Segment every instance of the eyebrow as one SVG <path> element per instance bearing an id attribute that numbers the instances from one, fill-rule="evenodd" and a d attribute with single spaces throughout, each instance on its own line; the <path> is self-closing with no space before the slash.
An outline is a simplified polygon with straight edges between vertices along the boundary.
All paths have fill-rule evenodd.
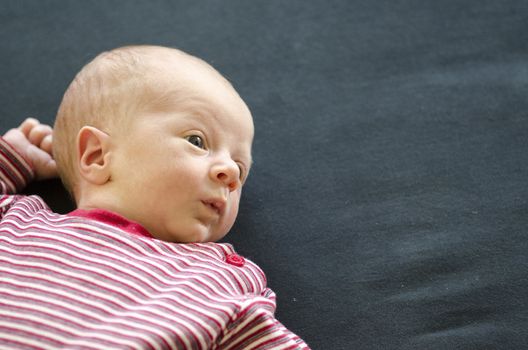
<path id="1" fill-rule="evenodd" d="M 192 113 L 194 114 L 184 115 L 184 119 L 196 120 L 196 118 L 199 122 L 204 123 L 208 117 L 204 116 L 204 113 Z M 208 116 L 216 120 L 217 118 L 217 114 L 213 112 L 212 108 L 208 108 L 207 104 L 201 103 L 198 109 L 199 112 L 204 111 L 202 112 L 207 112 Z M 254 161 L 250 150 L 248 154 L 247 159 L 243 151 L 242 155 L 244 160 L 247 160 L 247 164 L 248 170 L 252 168 Z M 180 110 L 185 111 L 190 110 L 189 106 L 183 106 Z"/>
<path id="2" fill-rule="evenodd" d="M 199 95 L 187 94 L 189 95 L 183 95 L 179 90 L 171 90 L 165 92 L 160 98 L 152 102 L 157 103 L 162 103 L 163 106 L 167 108 L 175 108 L 185 112 L 189 112 L 194 109 L 196 109 L 198 113 L 191 113 L 183 116 L 187 119 L 197 119 L 202 122 L 205 122 L 207 117 L 204 115 L 206 114 L 213 119 L 217 121 L 217 113 L 215 113 L 213 108 L 210 108 L 209 104 L 204 101 Z M 250 150 L 247 160 L 248 164 L 248 171 L 252 168 L 254 163 L 252 155 Z"/>

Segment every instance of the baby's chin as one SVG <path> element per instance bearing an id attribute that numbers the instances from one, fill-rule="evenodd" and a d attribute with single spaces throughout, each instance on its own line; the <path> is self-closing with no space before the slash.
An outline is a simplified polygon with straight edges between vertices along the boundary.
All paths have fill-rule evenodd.
<path id="1" fill-rule="evenodd" d="M 155 238 L 161 240 L 169 242 L 180 243 L 199 243 L 214 242 L 219 240 L 227 234 L 227 230 L 215 230 L 211 227 L 204 225 L 193 225 L 193 227 L 185 228 L 181 228 L 169 230 L 164 230 L 161 234 L 151 233 Z"/>

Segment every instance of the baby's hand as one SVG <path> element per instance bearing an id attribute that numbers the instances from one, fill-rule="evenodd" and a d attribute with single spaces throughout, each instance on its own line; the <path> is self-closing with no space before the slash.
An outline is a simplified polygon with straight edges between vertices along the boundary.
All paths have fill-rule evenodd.
<path id="1" fill-rule="evenodd" d="M 55 161 L 52 156 L 52 128 L 48 125 L 42 124 L 37 120 L 33 118 L 27 118 L 17 129 L 11 129 L 2 137 L 6 141 L 27 159 L 31 162 L 34 170 L 36 179 L 47 179 L 59 176 L 58 175 Z"/>

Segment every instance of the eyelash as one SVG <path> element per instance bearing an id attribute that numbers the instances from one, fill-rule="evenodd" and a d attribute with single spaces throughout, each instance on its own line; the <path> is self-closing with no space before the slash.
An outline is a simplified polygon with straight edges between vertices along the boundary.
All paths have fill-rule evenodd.
<path id="1" fill-rule="evenodd" d="M 206 149 L 205 143 L 203 139 L 204 138 L 199 135 L 197 135 L 193 134 L 193 135 L 186 136 L 185 139 L 194 146 L 201 149 Z M 245 169 L 241 164 L 237 163 L 237 164 L 239 171 L 239 179 L 242 183 L 243 182 L 245 177 Z M 197 145 L 190 140 L 193 138 L 197 138 L 200 140 L 201 146 Z"/>
<path id="2" fill-rule="evenodd" d="M 239 169 L 239 179 L 242 183 L 244 182 L 245 174 L 245 170 L 243 166 L 237 163 L 237 165 Z"/>
<path id="3" fill-rule="evenodd" d="M 190 136 L 186 136 L 185 139 L 194 146 L 201 149 L 206 149 L 205 143 L 202 137 L 198 135 L 188 135 Z M 191 142 L 191 138 L 197 138 L 199 139 L 201 144 L 200 146 L 195 144 L 196 143 Z"/>

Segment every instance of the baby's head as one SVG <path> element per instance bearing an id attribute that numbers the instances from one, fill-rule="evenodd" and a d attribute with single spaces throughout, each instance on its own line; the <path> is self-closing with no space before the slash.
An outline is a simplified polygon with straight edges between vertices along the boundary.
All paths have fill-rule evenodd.
<path id="1" fill-rule="evenodd" d="M 155 46 L 133 46 L 120 48 L 100 54 L 80 71 L 65 93 L 56 118 L 54 129 L 53 153 L 63 182 L 74 198 L 79 209 L 105 209 L 113 211 L 141 224 L 155 237 L 166 241 L 185 242 L 215 241 L 223 237 L 232 226 L 237 215 L 242 186 L 246 179 L 251 165 L 251 149 L 253 137 L 253 123 L 249 109 L 228 81 L 204 61 L 175 49 Z"/>

